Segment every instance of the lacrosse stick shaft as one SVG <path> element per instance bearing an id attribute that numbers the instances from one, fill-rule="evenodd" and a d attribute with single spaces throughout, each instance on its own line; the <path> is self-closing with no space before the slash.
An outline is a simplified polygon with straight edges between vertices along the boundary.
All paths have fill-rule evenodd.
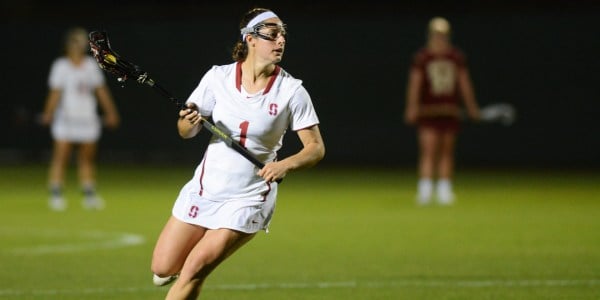
<path id="1" fill-rule="evenodd" d="M 264 166 L 264 164 L 245 148 L 237 142 L 215 125 L 211 123 L 202 117 L 201 122 L 204 127 L 214 135 L 222 140 L 230 147 L 243 156 L 261 170 Z M 169 93 L 168 91 L 151 79 L 147 79 L 143 81 L 153 88 L 159 93 L 167 98 L 177 105 L 181 110 L 186 108 L 185 104 L 180 101 Z M 279 179 L 278 182 L 282 182 Z"/>
<path id="2" fill-rule="evenodd" d="M 143 82 L 150 86 L 156 91 L 160 94 L 167 98 L 172 102 L 179 108 L 182 109 L 186 108 L 184 103 L 179 100 L 173 96 L 165 89 L 161 86 L 157 84 L 154 80 L 150 79 L 148 79 Z"/>
<path id="3" fill-rule="evenodd" d="M 228 145 L 251 162 L 260 169 L 264 168 L 264 164 L 260 161 L 245 148 L 225 133 L 219 128 L 215 125 L 207 121 L 206 119 L 202 118 L 201 121 L 202 125 L 214 135 L 215 135 L 224 141 Z M 281 182 L 280 178 L 277 182 Z"/>
<path id="4" fill-rule="evenodd" d="M 90 42 L 90 46 L 96 60 L 101 68 L 118 76 L 117 78 L 120 82 L 124 82 L 129 79 L 135 79 L 138 83 L 148 85 L 160 94 L 169 99 L 180 109 L 188 109 L 184 102 L 181 102 L 165 89 L 149 77 L 148 73 L 143 71 L 136 65 L 122 59 L 111 48 L 106 32 L 94 31 L 89 34 Z M 248 160 L 261 170 L 265 164 L 259 160 L 250 152 L 238 142 L 234 140 L 224 131 L 202 117 L 201 122 L 206 129 L 223 141 L 230 147 Z M 283 180 L 278 178 L 277 183 Z"/>

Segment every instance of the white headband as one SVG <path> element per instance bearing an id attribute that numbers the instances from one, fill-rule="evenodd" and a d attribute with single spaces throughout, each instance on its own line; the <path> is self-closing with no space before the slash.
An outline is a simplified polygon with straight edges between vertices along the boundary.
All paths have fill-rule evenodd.
<path id="1" fill-rule="evenodd" d="M 246 27 L 241 29 L 242 39 L 244 42 L 247 35 L 248 34 L 254 32 L 254 26 L 270 18 L 279 18 L 276 14 L 271 11 L 266 11 L 256 16 L 252 19 L 249 22 Z"/>

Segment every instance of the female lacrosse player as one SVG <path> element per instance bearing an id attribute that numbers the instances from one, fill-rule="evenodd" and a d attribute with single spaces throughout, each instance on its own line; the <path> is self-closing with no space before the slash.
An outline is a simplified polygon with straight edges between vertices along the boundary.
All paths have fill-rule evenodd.
<path id="1" fill-rule="evenodd" d="M 51 131 L 54 142 L 53 151 L 49 173 L 49 186 L 51 193 L 49 204 L 52 210 L 66 210 L 66 202 L 62 195 L 66 166 L 69 160 L 73 146 L 78 144 L 78 166 L 79 180 L 84 193 L 83 207 L 90 209 L 100 209 L 104 206 L 101 199 L 95 192 L 95 166 L 94 162 L 97 144 L 101 131 L 101 123 L 97 111 L 97 100 L 104 112 L 104 124 L 110 128 L 116 128 L 119 123 L 119 117 L 111 96 L 110 92 L 104 83 L 104 78 L 94 59 L 86 54 L 88 42 L 87 33 L 83 28 L 74 28 L 67 32 L 65 42 L 65 56 L 56 59 L 52 65 L 49 77 L 49 90 L 41 122 L 46 125 L 51 125 Z"/>
<path id="2" fill-rule="evenodd" d="M 438 180 L 436 186 L 437 198 L 440 204 L 451 204 L 454 198 L 451 185 L 454 163 L 454 148 L 457 132 L 459 128 L 459 110 L 460 98 L 464 102 L 469 116 L 475 120 L 479 119 L 479 111 L 475 98 L 467 66 L 463 54 L 450 43 L 450 26 L 447 20 L 439 17 L 432 19 L 429 24 L 427 47 L 417 52 L 410 70 L 405 115 L 405 121 L 409 124 L 417 124 L 419 145 L 419 177 L 417 197 L 418 204 L 428 204 L 432 196 L 434 184 L 432 180 L 436 174 Z"/>
<path id="3" fill-rule="evenodd" d="M 200 117 L 212 117 L 213 121 L 265 163 L 264 168 L 259 169 L 220 140 L 213 136 L 206 150 L 202 161 L 196 169 L 193 177 L 182 189 L 174 205 L 171 216 L 159 237 L 153 254 L 152 267 L 155 285 L 164 285 L 179 277 L 167 294 L 167 299 L 193 299 L 198 297 L 204 280 L 220 263 L 254 237 L 259 230 L 267 229 L 274 210 L 278 186 L 277 180 L 285 177 L 288 172 L 315 165 L 324 155 L 324 146 L 318 126 L 319 122 L 310 98 L 301 81 L 296 79 L 277 65 L 282 59 L 286 43 L 286 27 L 272 11 L 256 7 L 245 14 L 240 23 L 240 40 L 233 50 L 233 64 L 212 67 L 204 76 L 187 101 L 188 109 L 180 110 L 177 124 L 180 135 L 184 138 L 193 138 L 201 129 Z M 304 147 L 296 154 L 278 161 L 275 154 L 281 146 L 282 138 L 288 127 L 296 132 Z"/>

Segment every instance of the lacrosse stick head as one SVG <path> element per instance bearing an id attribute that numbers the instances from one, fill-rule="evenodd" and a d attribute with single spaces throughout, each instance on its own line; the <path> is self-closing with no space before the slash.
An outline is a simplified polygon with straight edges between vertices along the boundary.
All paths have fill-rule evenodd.
<path id="1" fill-rule="evenodd" d="M 148 75 L 137 66 L 124 60 L 115 52 L 111 48 L 107 33 L 104 31 L 92 31 L 89 35 L 89 41 L 92 53 L 100 68 L 116 76 L 119 82 L 123 82 L 128 79 L 132 78 L 143 83 L 147 76 Z"/>
<path id="2" fill-rule="evenodd" d="M 484 107 L 480 109 L 480 115 L 482 120 L 488 122 L 499 122 L 505 126 L 510 126 L 515 122 L 516 118 L 516 111 L 514 107 L 510 104 L 506 103 L 496 103 Z"/>

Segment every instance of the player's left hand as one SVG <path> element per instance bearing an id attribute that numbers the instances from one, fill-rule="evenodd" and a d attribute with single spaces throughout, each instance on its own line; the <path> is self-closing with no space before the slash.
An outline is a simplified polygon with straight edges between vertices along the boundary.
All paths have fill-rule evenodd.
<path id="1" fill-rule="evenodd" d="M 41 114 L 39 118 L 39 123 L 44 126 L 49 126 L 52 122 L 53 118 L 53 114 L 46 112 L 45 112 Z"/>
<path id="2" fill-rule="evenodd" d="M 118 127 L 120 123 L 120 119 L 118 115 L 114 114 L 108 114 L 104 116 L 104 120 L 103 121 L 105 126 L 110 129 L 115 129 Z"/>
<path id="3" fill-rule="evenodd" d="M 469 117 L 475 122 L 479 122 L 481 120 L 480 111 L 477 109 L 470 109 L 472 110 L 468 110 Z"/>
<path id="4" fill-rule="evenodd" d="M 265 181 L 269 182 L 273 182 L 279 180 L 277 179 L 282 179 L 286 176 L 288 169 L 283 161 L 278 161 L 272 162 L 266 164 L 262 169 L 258 171 L 257 175 L 262 177 Z"/>

